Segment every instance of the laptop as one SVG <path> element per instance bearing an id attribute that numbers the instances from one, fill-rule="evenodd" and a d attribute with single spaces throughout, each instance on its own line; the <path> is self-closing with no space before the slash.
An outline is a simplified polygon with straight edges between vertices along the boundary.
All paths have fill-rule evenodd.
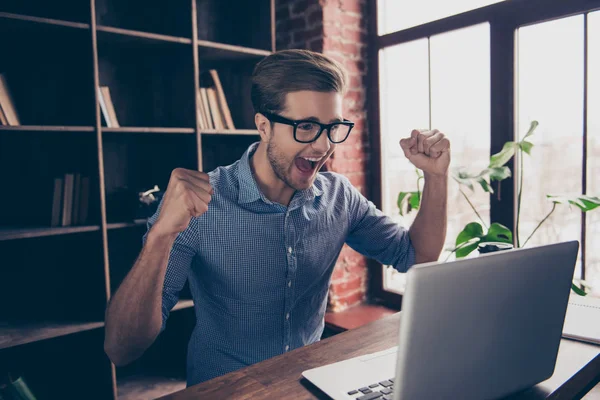
<path id="1" fill-rule="evenodd" d="M 304 371 L 302 375 L 333 399 L 390 400 L 421 399 L 495 399 L 530 387 L 551 377 L 555 367 L 579 246 L 577 240 L 532 248 L 507 250 L 446 263 L 428 263 L 414 266 L 407 274 L 407 283 L 401 311 L 398 345 L 389 349 Z"/>

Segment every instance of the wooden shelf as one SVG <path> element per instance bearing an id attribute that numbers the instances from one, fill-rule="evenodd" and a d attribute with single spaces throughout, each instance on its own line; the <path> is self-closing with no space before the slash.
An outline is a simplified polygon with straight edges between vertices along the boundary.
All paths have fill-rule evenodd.
<path id="1" fill-rule="evenodd" d="M 117 384 L 118 400 L 125 400 L 154 399 L 185 389 L 186 383 L 185 379 L 180 379 L 157 376 L 145 376 L 136 375 L 124 378 L 119 378 Z"/>
<path id="2" fill-rule="evenodd" d="M 94 127 L 90 126 L 54 126 L 32 125 L 24 125 L 22 126 L 0 126 L 0 131 L 17 132 L 94 132 Z"/>
<path id="3" fill-rule="evenodd" d="M 7 20 L 16 23 L 24 22 L 49 26 L 56 26 L 79 29 L 90 29 L 90 25 L 85 23 L 74 22 L 55 19 L 37 17 L 18 14 L 7 13 L 5 12 L 0 12 L 0 19 L 6 20 L 1 23 L 5 24 Z"/>
<path id="4" fill-rule="evenodd" d="M 115 27 L 98 25 L 97 27 L 98 37 L 99 40 L 112 40 L 124 43 L 139 43 L 146 42 L 147 44 L 158 43 L 174 43 L 188 45 L 192 44 L 191 38 L 180 37 L 140 31 L 118 28 Z"/>
<path id="5" fill-rule="evenodd" d="M 51 236 L 96 231 L 100 230 L 100 226 L 94 225 L 85 226 L 54 227 L 27 228 L 0 228 L 0 241 L 31 238 Z"/>
<path id="6" fill-rule="evenodd" d="M 108 133 L 156 133 L 179 134 L 195 134 L 195 128 L 181 128 L 159 127 L 126 127 L 112 128 L 102 127 L 102 131 Z"/>
<path id="7" fill-rule="evenodd" d="M 236 129 L 232 130 L 226 129 L 227 130 L 206 129 L 202 129 L 200 134 L 207 135 L 253 135 L 257 136 L 259 135 L 258 130 L 248 129 Z"/>
<path id="8" fill-rule="evenodd" d="M 231 60 L 256 59 L 262 58 L 270 54 L 270 51 L 234 45 L 202 40 L 198 40 L 199 53 L 201 60 L 210 60 L 214 61 Z"/>
<path id="9" fill-rule="evenodd" d="M 147 222 L 147 220 L 143 219 L 145 220 L 137 220 L 132 222 L 114 223 L 108 223 L 107 225 L 107 229 L 110 230 L 127 228 L 134 227 L 138 227 L 145 226 Z"/>
<path id="10" fill-rule="evenodd" d="M 192 299 L 182 299 L 184 300 L 179 300 L 177 304 L 175 305 L 171 311 L 176 311 L 189 308 L 193 308 L 194 304 Z"/>
<path id="11" fill-rule="evenodd" d="M 54 338 L 71 334 L 100 328 L 104 327 L 104 322 L 83 322 L 61 323 L 57 322 L 24 324 L 12 324 L 4 322 L 0 322 L 0 349 L 8 348 L 47 339 Z"/>

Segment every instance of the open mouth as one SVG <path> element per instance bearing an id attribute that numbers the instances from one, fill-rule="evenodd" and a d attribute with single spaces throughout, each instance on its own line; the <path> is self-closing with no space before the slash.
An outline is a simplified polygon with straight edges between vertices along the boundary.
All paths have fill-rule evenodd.
<path id="1" fill-rule="evenodd" d="M 295 164 L 298 169 L 303 173 L 307 173 L 306 174 L 314 172 L 315 169 L 319 162 L 321 161 L 322 157 L 318 158 L 304 157 L 297 157 L 295 160 Z"/>

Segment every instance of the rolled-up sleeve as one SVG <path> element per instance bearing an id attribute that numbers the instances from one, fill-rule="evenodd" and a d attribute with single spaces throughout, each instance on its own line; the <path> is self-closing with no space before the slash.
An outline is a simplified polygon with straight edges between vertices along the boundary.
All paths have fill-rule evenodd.
<path id="1" fill-rule="evenodd" d="M 390 265 L 400 272 L 406 272 L 415 262 L 415 251 L 410 239 L 409 233 L 407 229 L 394 221 L 377 208 L 373 203 L 365 198 L 348 180 L 345 192 L 349 215 L 349 230 L 346 243 L 356 251 L 385 265 Z"/>
<path id="2" fill-rule="evenodd" d="M 162 321 L 161 332 L 165 329 L 167 320 L 172 309 L 177 303 L 179 299 L 179 294 L 187 281 L 193 259 L 196 254 L 199 245 L 198 240 L 197 220 L 192 218 L 186 230 L 180 233 L 177 237 L 170 252 L 164 283 L 162 293 Z M 148 233 L 158 217 L 161 208 L 159 204 L 159 207 L 154 215 L 148 219 L 147 226 L 147 230 L 143 238 L 143 242 L 145 245 Z"/>

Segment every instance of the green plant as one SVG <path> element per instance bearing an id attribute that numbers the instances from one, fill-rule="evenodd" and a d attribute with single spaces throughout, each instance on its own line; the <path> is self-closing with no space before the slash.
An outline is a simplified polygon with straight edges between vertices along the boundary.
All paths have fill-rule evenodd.
<path id="1" fill-rule="evenodd" d="M 458 184 L 460 192 L 477 217 L 478 221 L 468 223 L 458 235 L 448 257 L 455 253 L 457 258 L 465 257 L 475 250 L 487 246 L 498 246 L 504 244 L 514 245 L 518 248 L 525 247 L 531 238 L 553 213 L 558 205 L 563 204 L 574 205 L 584 212 L 590 211 L 600 206 L 600 198 L 586 195 L 567 196 L 563 195 L 546 195 L 547 199 L 552 203 L 552 208 L 540 222 L 522 244 L 519 235 L 519 226 L 521 214 L 521 205 L 523 190 L 523 161 L 525 154 L 530 156 L 534 145 L 529 139 L 539 125 L 537 121 L 533 121 L 528 131 L 521 141 L 516 142 L 510 141 L 505 143 L 501 151 L 491 156 L 488 167 L 477 173 L 472 173 L 463 167 L 451 170 L 451 177 Z M 493 183 L 498 182 L 511 177 L 511 170 L 505 165 L 518 153 L 519 166 L 517 170 L 517 216 L 514 234 L 505 225 L 495 222 L 488 227 L 476 208 L 470 200 L 466 191 L 474 192 L 477 186 L 487 193 L 494 194 Z M 411 192 L 401 192 L 398 196 L 398 205 L 401 215 L 405 215 L 419 208 L 421 195 L 420 182 L 423 178 L 421 172 L 417 170 L 417 191 Z M 585 291 L 574 284 L 572 289 L 581 295 L 586 295 Z M 582 286 L 586 288 L 586 282 L 581 282 Z"/>

